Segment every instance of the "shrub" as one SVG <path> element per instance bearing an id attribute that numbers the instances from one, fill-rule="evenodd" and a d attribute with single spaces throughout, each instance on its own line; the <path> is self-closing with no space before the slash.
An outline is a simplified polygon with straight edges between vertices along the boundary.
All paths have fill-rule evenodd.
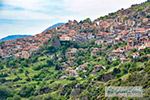
<path id="1" fill-rule="evenodd" d="M 13 98 L 13 100 L 21 100 L 21 97 L 18 95 L 14 95 Z"/>
<path id="2" fill-rule="evenodd" d="M 6 100 L 7 98 L 12 96 L 12 91 L 8 88 L 4 86 L 0 86 L 0 100 Z"/>
<path id="3" fill-rule="evenodd" d="M 0 78 L 3 77 L 1 78 L 6 77 L 9 75 L 6 73 L 0 73 Z"/>
<path id="4" fill-rule="evenodd" d="M 92 22 L 90 18 L 85 18 L 87 19 L 83 20 L 83 24 L 85 22 L 86 23 L 90 23 L 91 25 Z"/>
<path id="5" fill-rule="evenodd" d="M 113 75 L 116 75 L 120 73 L 122 71 L 118 68 L 114 68 L 113 71 Z"/>
<path id="6" fill-rule="evenodd" d="M 0 65 L 0 69 L 1 71 L 4 67 L 5 66 Z"/>
<path id="7" fill-rule="evenodd" d="M 34 91 L 34 86 L 25 86 L 20 90 L 19 95 L 22 97 L 29 97 L 33 95 Z"/>

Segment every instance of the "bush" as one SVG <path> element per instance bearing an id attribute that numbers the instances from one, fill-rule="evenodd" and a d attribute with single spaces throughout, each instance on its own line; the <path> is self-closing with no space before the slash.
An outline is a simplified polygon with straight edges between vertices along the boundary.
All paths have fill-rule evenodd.
<path id="1" fill-rule="evenodd" d="M 45 67 L 48 67 L 48 63 L 44 61 L 40 61 L 42 62 L 39 62 L 33 65 L 33 70 L 39 70 Z"/>
<path id="2" fill-rule="evenodd" d="M 91 25 L 92 22 L 90 18 L 85 18 L 87 19 L 83 20 L 83 23 L 90 23 Z"/>
<path id="3" fill-rule="evenodd" d="M 76 79 L 75 77 L 69 77 L 66 79 L 73 81 L 77 80 Z"/>
<path id="4" fill-rule="evenodd" d="M 120 73 L 122 71 L 118 68 L 114 68 L 113 73 L 113 75 L 116 75 Z"/>
<path id="5" fill-rule="evenodd" d="M 21 100 L 21 97 L 18 95 L 14 95 L 13 98 L 13 100 Z"/>
<path id="6" fill-rule="evenodd" d="M 6 77 L 9 75 L 6 73 L 0 73 L 0 78 L 3 77 L 1 78 Z"/>
<path id="7" fill-rule="evenodd" d="M 112 65 L 115 66 L 119 65 L 121 63 L 117 60 L 113 62 Z"/>
<path id="8" fill-rule="evenodd" d="M 19 95 L 22 97 L 29 97 L 33 95 L 34 91 L 34 86 L 25 86 L 20 90 Z"/>
<path id="9" fill-rule="evenodd" d="M 0 78 L 0 83 L 4 83 L 8 81 L 4 78 Z"/>
<path id="10" fill-rule="evenodd" d="M 5 66 L 0 65 L 0 69 L 1 71 L 4 67 Z"/>
<path id="11" fill-rule="evenodd" d="M 12 96 L 12 91 L 8 88 L 4 86 L 0 86 L 0 100 L 6 100 L 7 98 Z"/>

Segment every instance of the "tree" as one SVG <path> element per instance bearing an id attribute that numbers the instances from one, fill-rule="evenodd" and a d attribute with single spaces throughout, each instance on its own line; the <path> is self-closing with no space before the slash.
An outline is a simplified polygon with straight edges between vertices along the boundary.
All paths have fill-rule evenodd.
<path id="1" fill-rule="evenodd" d="M 19 95 L 22 97 L 29 97 L 33 95 L 34 91 L 34 86 L 30 86 L 32 85 L 29 86 L 25 86 L 20 90 Z"/>
<path id="2" fill-rule="evenodd" d="M 0 65 L 0 69 L 1 71 L 4 67 L 1 63 Z"/>
<path id="3" fill-rule="evenodd" d="M 87 23 L 91 24 L 92 22 L 90 18 L 85 18 L 87 19 L 83 20 L 83 23 Z"/>
<path id="4" fill-rule="evenodd" d="M 14 95 L 13 98 L 13 100 L 21 100 L 21 97 L 18 95 Z"/>
<path id="5" fill-rule="evenodd" d="M 118 68 L 114 68 L 113 70 L 113 74 L 116 75 L 120 73 L 122 71 Z"/>
<path id="6" fill-rule="evenodd" d="M 114 60 L 116 61 L 113 61 L 112 65 L 115 66 L 119 65 L 120 64 L 119 60 Z"/>
<path id="7" fill-rule="evenodd" d="M 12 91 L 8 88 L 4 86 L 0 86 L 0 100 L 6 100 L 7 98 L 12 96 Z"/>

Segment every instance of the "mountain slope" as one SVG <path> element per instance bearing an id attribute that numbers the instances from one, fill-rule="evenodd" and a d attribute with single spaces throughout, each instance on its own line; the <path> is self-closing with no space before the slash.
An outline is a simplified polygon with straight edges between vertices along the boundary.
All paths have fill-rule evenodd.
<path id="1" fill-rule="evenodd" d="M 0 40 L 1 41 L 16 40 L 16 39 L 25 38 L 30 36 L 32 35 L 12 35 L 5 37 L 1 39 Z"/>
<path id="2" fill-rule="evenodd" d="M 55 24 L 49 27 L 45 30 L 44 29 L 43 33 L 53 29 L 57 27 L 59 27 L 65 23 L 58 23 L 56 24 Z"/>
<path id="3" fill-rule="evenodd" d="M 78 22 L 76 20 L 70 21 L 62 26 L 44 33 L 38 34 L 34 36 L 17 40 L 11 41 L 7 41 L 1 44 L 0 45 L 0 95 L 1 93 L 0 99 L 4 100 L 9 99 L 20 100 L 18 99 L 33 100 L 103 100 L 112 99 L 114 100 L 131 99 L 149 100 L 150 96 L 150 69 L 150 20 L 149 16 L 150 12 L 150 2 L 145 2 L 139 5 L 135 5 L 128 9 L 122 9 L 116 12 L 92 21 L 88 18 L 82 21 Z M 111 98 L 105 97 L 105 86 L 142 86 L 143 92 L 143 97 L 138 98 L 136 97 L 130 98 L 132 97 L 123 98 L 125 97 L 113 97 Z"/>

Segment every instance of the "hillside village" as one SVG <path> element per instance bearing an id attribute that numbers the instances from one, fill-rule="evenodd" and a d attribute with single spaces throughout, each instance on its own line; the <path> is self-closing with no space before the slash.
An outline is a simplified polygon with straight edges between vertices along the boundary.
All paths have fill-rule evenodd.
<path id="1" fill-rule="evenodd" d="M 60 26 L 29 37 L 20 39 L 2 42 L 0 44 L 0 100 L 22 100 L 91 100 L 120 100 L 124 99 L 143 100 L 149 100 L 150 96 L 150 50 L 150 2 L 149 0 L 143 3 L 134 5 L 130 7 L 131 8 L 118 10 L 118 11 L 96 19 L 92 21 L 88 18 L 79 22 L 75 20 L 72 21 L 70 20 L 66 23 Z M 133 98 L 115 97 L 109 98 L 105 96 L 105 86 L 142 86 L 143 90 L 143 97 L 139 98 Z"/>
<path id="2" fill-rule="evenodd" d="M 67 23 L 61 26 L 43 33 L 37 34 L 37 35 L 22 39 L 20 39 L 9 41 L 4 42 L 0 47 L 0 57 L 5 58 L 13 56 L 20 58 L 29 58 L 33 52 L 37 51 L 42 45 L 46 43 L 52 38 L 54 33 L 58 35 L 60 41 L 68 41 L 85 42 L 89 40 L 94 39 L 95 40 L 95 44 L 100 45 L 114 45 L 118 43 L 126 42 L 127 45 L 115 49 L 110 52 L 111 58 L 119 57 L 122 60 L 127 60 L 127 58 L 124 53 L 125 52 L 130 50 L 135 49 L 141 50 L 147 47 L 150 47 L 150 6 L 145 7 L 140 11 L 133 10 L 135 5 L 133 5 L 130 9 L 126 9 L 126 10 L 122 9 L 103 18 L 99 18 L 93 21 L 93 22 L 89 19 L 87 18 L 86 20 L 78 22 L 76 20 L 72 21 L 70 21 Z M 99 48 L 97 49 L 101 49 L 103 48 Z M 135 56 L 135 54 L 132 55 Z"/>

